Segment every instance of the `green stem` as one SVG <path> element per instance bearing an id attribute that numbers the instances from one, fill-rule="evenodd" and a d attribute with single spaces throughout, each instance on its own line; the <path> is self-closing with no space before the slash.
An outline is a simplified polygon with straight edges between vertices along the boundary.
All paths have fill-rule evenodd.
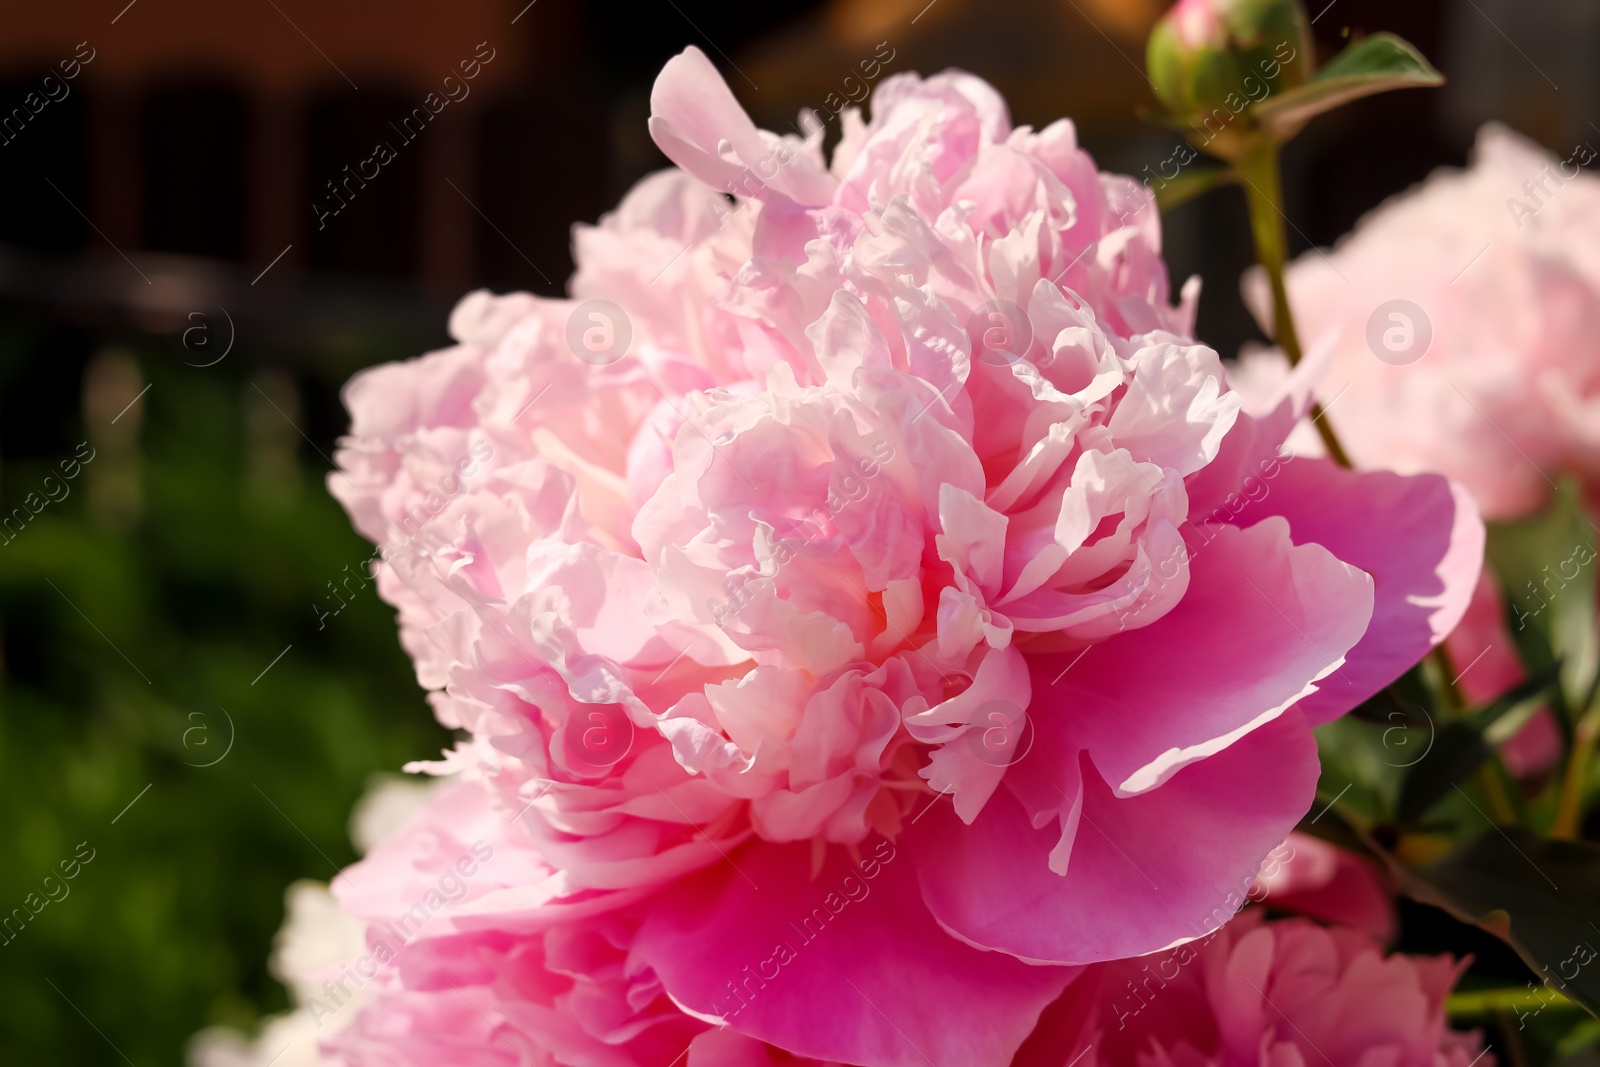
<path id="1" fill-rule="evenodd" d="M 1480 787 L 1496 821 L 1504 825 L 1520 825 L 1522 821 L 1512 795 L 1506 787 L 1497 756 L 1477 767 L 1476 775 Z"/>
<path id="2" fill-rule="evenodd" d="M 1442 643 L 1432 648 L 1428 658 L 1433 671 L 1437 676 L 1436 683 L 1439 690 L 1448 696 L 1450 704 L 1447 710 L 1452 717 L 1466 710 L 1467 704 L 1457 686 L 1457 679 L 1453 661 L 1446 646 Z"/>
<path id="3" fill-rule="evenodd" d="M 1521 806 L 1498 752 L 1491 751 L 1489 759 L 1477 768 L 1476 779 L 1494 820 L 1504 825 L 1521 825 L 1523 821 Z M 1446 646 L 1442 643 L 1433 648 L 1424 664 L 1423 680 L 1433 691 L 1446 717 L 1453 719 L 1467 711 L 1468 703 L 1458 687 L 1455 666 Z"/>
<path id="4" fill-rule="evenodd" d="M 1244 188 L 1258 261 L 1267 273 L 1273 296 L 1275 341 L 1285 354 L 1291 366 L 1298 366 L 1303 353 L 1289 303 L 1285 279 L 1287 259 L 1287 242 L 1277 143 L 1264 135 L 1233 166 Z M 1326 419 L 1320 403 L 1313 401 L 1310 412 L 1312 420 L 1331 458 L 1345 468 L 1354 466 Z"/>
<path id="5" fill-rule="evenodd" d="M 1268 274 L 1274 303 L 1275 340 L 1292 365 L 1298 365 L 1303 354 L 1289 305 L 1284 277 L 1287 260 L 1287 240 L 1283 214 L 1281 210 L 1282 194 L 1277 144 L 1264 138 L 1235 164 L 1245 188 L 1251 227 L 1258 260 Z"/>
<path id="6" fill-rule="evenodd" d="M 1520 1019 L 1517 1029 L 1513 1029 L 1511 1025 L 1512 1019 L 1507 1011 L 1496 1011 L 1494 1018 L 1502 1039 L 1500 1050 L 1506 1062 L 1505 1067 L 1529 1067 L 1528 1059 L 1519 1034 L 1522 1024 Z"/>
<path id="7" fill-rule="evenodd" d="M 1453 1018 L 1482 1017 L 1498 1011 L 1509 1011 L 1519 1009 L 1540 1009 L 1546 1007 L 1558 1010 L 1576 1009 L 1580 1006 L 1553 990 L 1543 987 L 1532 989 L 1527 986 L 1453 993 L 1446 1000 L 1446 1013 Z"/>

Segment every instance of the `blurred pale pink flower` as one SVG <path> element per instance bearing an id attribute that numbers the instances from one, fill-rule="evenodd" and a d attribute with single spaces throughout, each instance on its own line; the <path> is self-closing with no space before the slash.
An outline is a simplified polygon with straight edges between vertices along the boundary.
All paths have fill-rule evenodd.
<path id="1" fill-rule="evenodd" d="M 1374 211 L 1330 253 L 1307 252 L 1289 268 L 1287 286 L 1306 349 L 1323 353 L 1302 366 L 1342 442 L 1360 467 L 1444 473 L 1470 490 L 1488 519 L 1516 518 L 1540 507 L 1563 472 L 1581 477 L 1592 494 L 1600 485 L 1600 297 L 1600 181 L 1582 167 L 1596 160 L 1595 149 L 1581 144 L 1561 160 L 1502 126 L 1488 125 L 1479 134 L 1473 165 L 1465 171 L 1444 171 Z M 1271 318 L 1264 278 L 1254 273 L 1245 286 L 1259 315 Z"/>
<path id="2" fill-rule="evenodd" d="M 402 965 L 393 999 L 341 1037 L 344 1056 L 411 1024 L 418 1042 L 490 1047 L 481 1013 L 531 1028 L 572 1026 L 574 1008 L 524 1010 L 590 983 L 634 1012 L 583 1034 L 613 1048 L 645 1037 L 681 1051 L 702 1023 L 726 1025 L 705 1043 L 767 1042 L 794 1055 L 875 1066 L 1000 1067 L 1084 964 L 1162 950 L 1240 906 L 1257 866 L 1309 807 L 1318 770 L 1309 724 L 1336 716 L 1395 678 L 1456 624 L 1481 560 L 1482 526 L 1444 478 L 1354 474 L 1279 453 L 1291 412 L 1242 416 L 1215 353 L 1191 340 L 1194 288 L 1171 307 L 1150 195 L 1132 180 L 1099 173 L 1067 122 L 1014 130 L 995 91 L 967 74 L 889 77 L 876 90 L 871 123 L 852 112 L 830 163 L 812 126 L 804 139 L 758 131 L 702 54 L 692 49 L 667 64 L 652 95 L 652 135 L 681 170 L 646 178 L 600 226 L 578 229 L 572 300 L 469 295 L 452 316 L 453 349 L 362 373 L 346 389 L 354 423 L 329 486 L 386 554 L 378 577 L 441 722 L 472 735 L 437 765 L 489 790 L 483 813 L 524 866 L 491 890 L 429 917 L 474 984 L 472 1011 L 440 993 L 438 981 Z M 339 890 L 356 915 L 382 916 L 401 877 L 375 856 Z"/>
<path id="3" fill-rule="evenodd" d="M 1462 172 L 1442 172 L 1375 211 L 1330 253 L 1309 252 L 1292 265 L 1287 276 L 1292 304 L 1309 356 L 1292 376 L 1277 353 L 1249 353 L 1232 383 L 1261 405 L 1272 406 L 1283 393 L 1318 396 L 1348 453 L 1364 468 L 1440 472 L 1466 486 L 1489 519 L 1513 519 L 1535 512 L 1549 499 L 1553 482 L 1566 475 L 1579 477 L 1594 512 L 1600 515 L 1600 350 L 1592 341 L 1600 330 L 1600 181 L 1583 168 L 1597 159 L 1594 148 L 1582 144 L 1560 159 L 1502 126 L 1490 124 L 1480 131 L 1473 166 Z M 1503 591 L 1487 572 L 1448 647 L 1469 700 L 1487 702 L 1524 678 L 1507 625 Z M 1521 776 L 1543 773 L 1560 757 L 1559 734 L 1549 714 L 1541 711 L 1501 749 L 1510 769 Z M 1270 319 L 1270 302 L 1262 276 L 1253 272 L 1244 288 L 1264 322 Z"/>
<path id="4" fill-rule="evenodd" d="M 355 1018 L 371 987 L 351 982 L 349 964 L 363 957 L 367 924 L 342 909 L 326 884 L 297 880 L 285 892 L 285 918 L 274 944 L 269 970 L 289 991 L 294 1010 L 265 1019 L 253 1041 L 227 1027 L 213 1027 L 194 1036 L 186 1058 L 191 1067 L 318 1067 L 329 1062 L 319 1048 L 329 1036 Z M 351 840 L 360 852 L 367 853 L 421 806 L 436 783 L 387 777 L 373 786 L 357 805 L 350 821 Z M 343 981 L 343 990 L 334 987 L 330 998 L 329 985 Z"/>
<path id="5" fill-rule="evenodd" d="M 1334 1067 L 1494 1067 L 1494 1055 L 1483 1053 L 1480 1034 L 1449 1030 L 1443 1002 L 1466 965 L 1446 957 L 1384 956 L 1382 946 L 1365 933 L 1348 927 L 1326 928 L 1300 918 L 1266 923 L 1258 909 L 1250 909 L 1209 937 L 1156 956 L 1093 966 L 1048 1013 L 1014 1067 L 1309 1067 L 1316 1064 Z"/>

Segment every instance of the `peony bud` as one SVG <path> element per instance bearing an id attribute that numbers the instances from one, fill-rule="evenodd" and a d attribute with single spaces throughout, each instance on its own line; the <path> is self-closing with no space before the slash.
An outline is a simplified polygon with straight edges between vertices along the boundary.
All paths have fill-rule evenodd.
<path id="1" fill-rule="evenodd" d="M 1233 154 L 1229 147 L 1243 141 L 1256 127 L 1249 113 L 1252 105 L 1305 82 L 1312 72 L 1313 59 L 1307 18 L 1297 0 L 1180 0 L 1152 31 L 1147 50 L 1147 64 L 1157 95 L 1174 117 L 1188 121 L 1209 152 L 1226 157 Z"/>

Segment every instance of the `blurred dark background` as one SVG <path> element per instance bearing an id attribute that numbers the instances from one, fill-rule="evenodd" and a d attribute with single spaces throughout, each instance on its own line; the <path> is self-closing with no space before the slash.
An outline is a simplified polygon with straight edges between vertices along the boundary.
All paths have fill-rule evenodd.
<path id="1" fill-rule="evenodd" d="M 559 293 L 570 270 L 570 223 L 596 220 L 638 177 L 666 163 L 646 135 L 649 87 L 660 64 L 689 43 L 701 46 L 760 124 L 785 129 L 802 107 L 818 107 L 882 41 L 895 50 L 888 72 L 966 67 L 1004 91 L 1020 124 L 1071 116 L 1102 166 L 1138 175 L 1171 155 L 1175 137 L 1136 118 L 1152 98 L 1142 73 L 1143 40 L 1162 0 L 637 0 L 460 0 L 456 3 L 277 0 L 97 0 L 12 10 L 0 50 L 0 513 L 26 515 L 0 533 L 0 914 L 23 907 L 29 921 L 0 935 L 0 1062 L 179 1064 L 187 1036 L 207 1024 L 248 1026 L 287 1002 L 264 968 L 287 882 L 326 877 L 353 857 L 345 820 L 370 777 L 445 746 L 396 641 L 391 612 L 367 590 L 330 617 L 341 581 L 370 554 L 322 486 L 344 418 L 337 390 L 355 369 L 440 346 L 451 301 L 474 286 Z M 1349 34 L 1391 29 L 1417 43 L 1451 78 L 1444 90 L 1385 95 L 1317 122 L 1285 161 L 1296 248 L 1332 242 L 1370 208 L 1442 165 L 1463 164 L 1478 124 L 1498 117 L 1561 152 L 1600 139 L 1600 7 L 1587 0 L 1311 0 L 1319 51 L 1330 55 Z M 1176 284 L 1194 272 L 1205 278 L 1199 333 L 1226 355 L 1257 334 L 1238 300 L 1237 278 L 1250 261 L 1242 201 L 1225 189 L 1169 216 L 1166 248 Z M 44 879 L 85 842 L 93 854 L 61 899 L 42 905 Z M 430 93 L 459 95 L 410 136 L 399 129 Z M 369 181 L 347 178 L 367 164 L 379 139 L 397 149 Z M 472 81 L 444 83 L 464 59 L 480 61 Z"/>

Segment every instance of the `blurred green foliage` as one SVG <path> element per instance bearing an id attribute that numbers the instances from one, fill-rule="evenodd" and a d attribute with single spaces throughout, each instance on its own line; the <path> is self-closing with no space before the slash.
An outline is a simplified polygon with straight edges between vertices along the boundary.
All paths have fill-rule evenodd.
<path id="1" fill-rule="evenodd" d="M 325 585 L 371 554 L 321 483 L 338 414 L 330 398 L 343 369 L 310 386 L 326 410 L 324 440 L 312 446 L 292 423 L 309 425 L 297 398 L 307 376 L 248 369 L 242 357 L 207 370 L 185 365 L 157 339 L 135 339 L 99 370 L 108 382 L 151 387 L 114 426 L 92 399 L 81 419 L 77 397 L 65 399 L 64 451 L 0 457 L 0 500 L 9 514 L 86 439 L 96 451 L 94 459 L 0 551 L 0 617 L 6 656 L 0 680 L 0 916 L 41 907 L 19 931 L 15 916 L 0 951 L 0 1062 L 179 1064 L 189 1035 L 217 1022 L 246 1027 L 288 1002 L 265 967 L 288 883 L 300 876 L 326 880 L 355 857 L 346 828 L 350 810 L 372 775 L 448 747 L 451 738 L 432 718 L 396 637 L 393 612 L 368 589 L 319 631 L 312 602 L 333 606 Z M 18 396 L 44 354 L 36 322 L 0 318 L 0 386 L 12 411 L 33 403 L 62 407 L 62 397 Z M 94 858 L 65 881 L 59 866 L 83 841 Z"/>
<path id="2" fill-rule="evenodd" d="M 1600 729 L 1600 628 L 1596 626 L 1595 528 L 1574 485 L 1568 485 L 1538 515 L 1489 527 L 1487 561 L 1505 595 L 1505 639 L 1515 647 L 1525 679 L 1485 702 L 1473 705 L 1455 684 L 1476 661 L 1458 665 L 1434 655 L 1351 713 L 1316 729 L 1322 769 L 1315 814 L 1301 828 L 1378 859 L 1411 903 L 1403 903 L 1399 949 L 1424 954 L 1443 951 L 1474 957 L 1449 1005 L 1456 1024 L 1488 1027 L 1499 1063 L 1591 1067 L 1600 1064 L 1600 1025 L 1582 1012 L 1600 1013 L 1600 979 L 1590 967 L 1600 936 L 1600 791 L 1595 772 L 1595 745 Z M 1516 776 L 1501 757 L 1502 746 L 1536 715 L 1549 715 L 1550 750 Z"/>

